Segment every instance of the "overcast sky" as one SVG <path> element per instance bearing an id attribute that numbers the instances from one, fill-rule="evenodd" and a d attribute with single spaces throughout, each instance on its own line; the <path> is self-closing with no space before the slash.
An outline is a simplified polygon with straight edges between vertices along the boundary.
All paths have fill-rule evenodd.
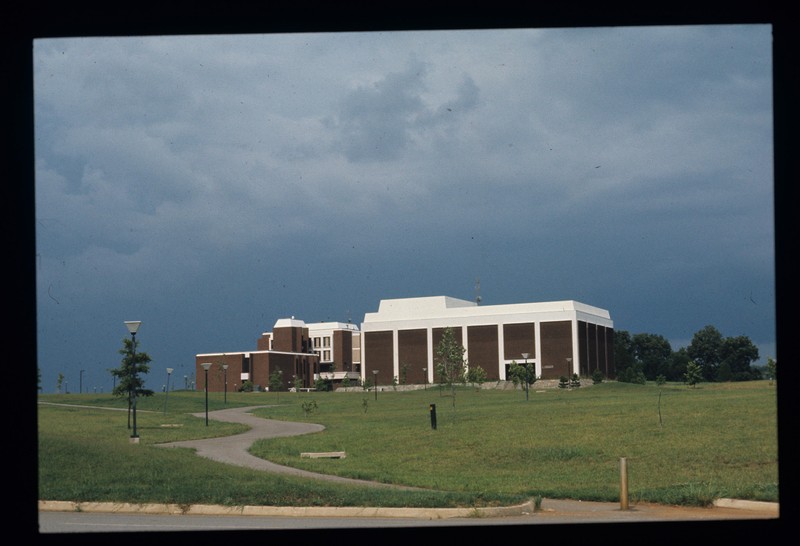
<path id="1" fill-rule="evenodd" d="M 478 278 L 483 305 L 573 299 L 609 310 L 616 329 L 664 335 L 676 350 L 708 323 L 727 336 L 747 335 L 759 348 L 762 361 L 775 356 L 772 70 L 770 25 L 710 26 L 45 39 L 34 41 L 37 339 L 43 392 L 55 392 L 57 374 L 64 373 L 70 391 L 85 390 L 111 390 L 110 368 L 118 367 L 126 320 L 141 320 L 140 347 L 153 358 L 147 386 L 160 389 L 171 366 L 179 383 L 194 370 L 195 353 L 254 350 L 258 336 L 282 317 L 294 316 L 307 322 L 349 320 L 358 324 L 386 298 L 445 295 L 474 301 Z"/>

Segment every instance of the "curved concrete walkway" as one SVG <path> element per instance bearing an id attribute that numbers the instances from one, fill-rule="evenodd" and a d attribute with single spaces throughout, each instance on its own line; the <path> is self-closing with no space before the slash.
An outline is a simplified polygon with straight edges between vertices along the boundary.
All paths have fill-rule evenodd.
<path id="1" fill-rule="evenodd" d="M 256 440 L 313 433 L 324 430 L 324 426 L 317 424 L 280 421 L 260 418 L 249 413 L 254 409 L 268 406 L 250 406 L 208 412 L 208 418 L 219 421 L 244 424 L 251 428 L 247 431 L 236 435 L 214 438 L 173 442 L 164 444 L 158 444 L 159 447 L 184 447 L 194 449 L 198 455 L 220 462 L 260 470 L 302 477 L 306 477 L 342 483 L 409 490 L 422 490 L 418 488 L 402 486 L 316 473 L 273 463 L 250 454 L 248 450 Z M 198 413 L 194 416 L 205 417 L 205 413 Z"/>

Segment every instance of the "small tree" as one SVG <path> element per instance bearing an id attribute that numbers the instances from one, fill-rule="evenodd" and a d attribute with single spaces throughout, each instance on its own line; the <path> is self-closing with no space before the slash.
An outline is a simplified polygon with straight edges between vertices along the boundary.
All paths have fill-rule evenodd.
<path id="1" fill-rule="evenodd" d="M 296 392 L 299 393 L 301 392 L 302 384 L 302 378 L 294 374 L 293 379 L 293 385 L 295 389 Z"/>
<path id="2" fill-rule="evenodd" d="M 64 382 L 64 377 L 63 373 L 59 373 L 57 377 L 57 382 L 56 387 L 58 394 L 62 394 L 61 393 L 62 386 Z"/>
<path id="3" fill-rule="evenodd" d="M 521 367 L 516 361 L 512 361 L 508 369 L 507 375 L 507 379 L 512 381 L 512 383 L 515 389 L 522 383 L 522 372 Z"/>
<path id="4" fill-rule="evenodd" d="M 270 375 L 269 382 L 269 387 L 270 391 L 274 391 L 276 394 L 276 399 L 280 400 L 279 399 L 279 393 L 283 386 L 282 374 L 282 370 L 276 370 Z"/>
<path id="5" fill-rule="evenodd" d="M 152 396 L 155 392 L 144 388 L 144 382 L 141 376 L 148 373 L 151 359 L 147 353 L 135 350 L 139 343 L 129 338 L 123 338 L 123 348 L 118 351 L 123 357 L 119 368 L 111 370 L 112 375 L 119 380 L 112 392 L 113 396 L 128 396 L 128 428 L 131 428 L 130 419 L 130 414 L 134 398 Z"/>
<path id="6" fill-rule="evenodd" d="M 596 368 L 592 375 L 592 380 L 593 384 L 598 384 L 603 382 L 604 378 L 603 374 L 599 368 Z"/>
<path id="7" fill-rule="evenodd" d="M 466 375 L 466 380 L 471 384 L 476 387 L 476 390 L 479 390 L 481 385 L 487 380 L 487 373 L 481 366 L 473 365 L 469 365 Z"/>
<path id="8" fill-rule="evenodd" d="M 526 399 L 528 399 L 528 393 L 531 385 L 536 382 L 537 378 L 535 374 L 535 367 L 534 363 L 520 364 L 513 360 L 509 368 L 508 375 L 515 387 L 518 385 L 522 385 L 526 392 Z"/>
<path id="9" fill-rule="evenodd" d="M 409 365 L 403 362 L 400 366 L 400 379 L 399 377 L 400 384 L 405 385 L 407 384 L 408 374 Z"/>
<path id="10" fill-rule="evenodd" d="M 766 373 L 771 385 L 777 378 L 777 364 L 775 360 L 770 357 L 768 357 L 766 368 Z"/>
<path id="11" fill-rule="evenodd" d="M 694 387 L 698 382 L 702 381 L 703 377 L 703 371 L 701 367 L 693 361 L 689 361 L 687 365 L 687 370 L 684 376 L 684 379 L 687 385 Z"/>
<path id="12" fill-rule="evenodd" d="M 463 356 L 466 350 L 456 339 L 452 328 L 448 327 L 444 330 L 442 338 L 437 347 L 436 352 L 436 369 L 442 384 L 447 386 L 451 390 L 453 408 L 455 406 L 456 385 L 466 383 L 466 363 Z"/>

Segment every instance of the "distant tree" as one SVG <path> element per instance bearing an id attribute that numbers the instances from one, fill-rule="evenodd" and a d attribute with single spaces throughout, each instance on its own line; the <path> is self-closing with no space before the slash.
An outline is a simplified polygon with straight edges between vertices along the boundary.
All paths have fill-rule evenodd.
<path id="1" fill-rule="evenodd" d="M 730 379 L 734 381 L 742 381 L 760 379 L 760 371 L 751 364 L 759 359 L 758 349 L 747 336 L 742 336 L 732 337 L 724 338 L 720 350 L 721 367 L 723 365 L 728 367 L 730 371 Z"/>
<path id="2" fill-rule="evenodd" d="M 42 390 L 41 383 L 41 370 L 37 365 L 37 392 Z"/>
<path id="3" fill-rule="evenodd" d="M 63 373 L 59 373 L 57 377 L 57 381 L 56 385 L 57 393 L 61 393 L 62 386 L 64 382 L 64 377 Z"/>
<path id="4" fill-rule="evenodd" d="M 631 374 L 628 370 L 635 365 L 633 353 L 631 336 L 629 332 L 624 330 L 614 330 L 614 359 L 617 376 L 618 381 L 625 381 Z"/>
<path id="5" fill-rule="evenodd" d="M 670 359 L 669 368 L 665 376 L 668 381 L 683 381 L 686 371 L 688 363 L 690 360 L 686 348 L 682 347 L 673 352 Z"/>
<path id="6" fill-rule="evenodd" d="M 703 328 L 694 334 L 691 342 L 687 348 L 687 353 L 690 359 L 701 368 L 702 374 L 705 381 L 716 381 L 718 369 L 721 362 L 721 354 L 723 338 L 720 332 L 714 326 L 708 325 Z"/>
<path id="7" fill-rule="evenodd" d="M 618 379 L 620 382 L 624 382 L 636 384 L 646 384 L 646 377 L 644 373 L 642 364 L 638 362 L 635 362 L 618 374 Z"/>
<path id="8" fill-rule="evenodd" d="M 130 412 L 134 398 L 148 397 L 154 394 L 152 390 L 144 388 L 144 381 L 142 376 L 149 372 L 151 359 L 147 353 L 137 350 L 138 342 L 127 338 L 123 338 L 123 348 L 118 351 L 123 357 L 119 368 L 111 370 L 112 375 L 119 380 L 111 392 L 116 397 L 128 396 L 128 428 L 130 428 Z"/>
<path id="9" fill-rule="evenodd" d="M 654 380 L 659 375 L 666 375 L 668 370 L 672 351 L 669 341 L 661 335 L 642 333 L 633 335 L 631 341 L 631 346 L 635 362 L 641 365 L 641 369 L 647 380 Z"/>
<path id="10" fill-rule="evenodd" d="M 687 370 L 684 377 L 684 380 L 687 385 L 694 387 L 698 382 L 702 381 L 703 377 L 702 370 L 701 366 L 690 360 L 687 365 Z"/>
<path id="11" fill-rule="evenodd" d="M 466 350 L 456 339 L 452 328 L 449 327 L 444 330 L 442 338 L 437 347 L 436 352 L 436 369 L 439 376 L 440 383 L 448 387 L 451 391 L 453 408 L 455 404 L 456 385 L 466 383 L 466 363 L 463 356 Z"/>

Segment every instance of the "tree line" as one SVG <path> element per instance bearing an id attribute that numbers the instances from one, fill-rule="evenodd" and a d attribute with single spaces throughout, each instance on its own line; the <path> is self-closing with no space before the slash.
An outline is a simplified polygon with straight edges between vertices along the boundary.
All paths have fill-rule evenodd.
<path id="1" fill-rule="evenodd" d="M 687 373 L 691 376 L 700 373 L 697 379 L 708 382 L 745 381 L 768 378 L 775 379 L 775 362 L 770 358 L 766 369 L 752 364 L 759 359 L 758 349 L 747 336 L 725 337 L 713 325 L 708 325 L 695 333 L 688 347 L 673 350 L 668 340 L 661 335 L 646 333 L 631 334 L 624 330 L 615 330 L 614 335 L 614 352 L 617 380 L 624 382 L 641 383 L 648 381 L 686 381 Z"/>

